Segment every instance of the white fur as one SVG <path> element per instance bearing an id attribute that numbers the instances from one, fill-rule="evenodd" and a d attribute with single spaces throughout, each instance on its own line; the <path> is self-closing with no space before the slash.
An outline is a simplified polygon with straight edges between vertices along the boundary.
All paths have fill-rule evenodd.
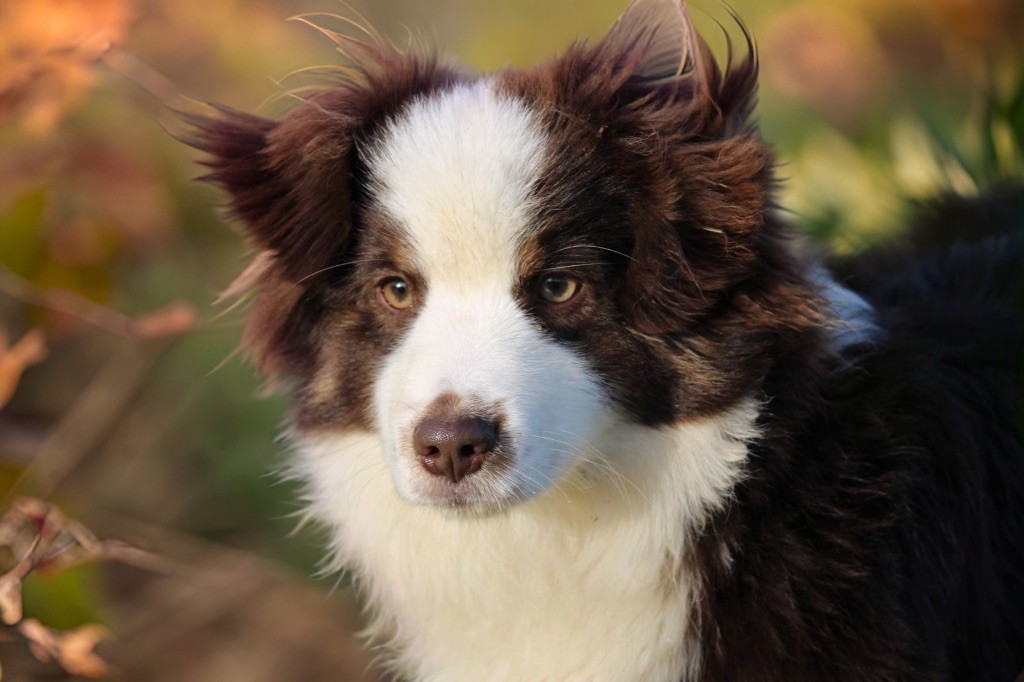
<path id="1" fill-rule="evenodd" d="M 503 475 L 485 469 L 456 486 L 460 502 L 504 502 L 536 494 L 570 466 L 578 451 L 612 416 L 596 380 L 582 359 L 538 329 L 516 302 L 518 246 L 533 227 L 530 192 L 542 168 L 546 137 L 534 114 L 520 102 L 497 95 L 486 81 L 414 102 L 399 120 L 393 121 L 368 157 L 378 203 L 405 232 L 419 271 L 427 283 L 427 294 L 412 326 L 397 349 L 389 355 L 375 386 L 375 412 L 387 459 L 401 496 L 413 502 L 436 502 L 453 494 L 446 484 L 423 470 L 412 452 L 411 433 L 429 405 L 443 393 L 502 412 L 504 434 L 511 439 L 515 453 L 511 469 Z"/>
<path id="2" fill-rule="evenodd" d="M 307 482 L 311 514 L 332 529 L 332 548 L 338 565 L 354 568 L 375 618 L 368 633 L 390 653 L 395 668 L 421 681 L 673 681 L 695 677 L 700 665 L 690 618 L 695 592 L 684 557 L 688 539 L 712 510 L 719 508 L 742 473 L 749 440 L 755 437 L 756 406 L 751 402 L 713 419 L 660 429 L 620 424 L 599 435 L 604 466 L 575 472 L 537 496 L 498 514 L 476 517 L 406 503 L 398 497 L 386 469 L 379 438 L 369 433 L 307 437 L 297 440 L 296 473 Z"/>
<path id="3" fill-rule="evenodd" d="M 509 284 L 515 274 L 517 245 L 532 228 L 530 189 L 541 173 L 546 151 L 544 129 L 533 112 L 521 102 L 495 93 L 490 82 L 482 81 L 414 101 L 371 148 L 367 161 L 373 180 L 375 199 L 406 231 L 422 271 L 432 280 L 441 278 L 463 291 L 472 292 L 489 283 Z"/>

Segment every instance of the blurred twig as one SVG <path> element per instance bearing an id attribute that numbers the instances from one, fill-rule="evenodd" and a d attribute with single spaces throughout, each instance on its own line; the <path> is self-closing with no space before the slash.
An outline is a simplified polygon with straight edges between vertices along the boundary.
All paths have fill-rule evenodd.
<path id="1" fill-rule="evenodd" d="M 135 318 L 98 304 L 70 291 L 39 286 L 20 277 L 0 264 L 0 294 L 21 302 L 55 311 L 64 314 L 123 337 L 147 339 L 181 334 L 196 329 L 196 313 L 190 305 L 182 301 L 174 302 L 163 308 L 147 315 Z"/>
<path id="2" fill-rule="evenodd" d="M 17 498 L 0 518 L 0 544 L 21 557 L 7 572 L 0 575 L 0 615 L 7 632 L 12 632 L 24 639 L 35 658 L 42 662 L 55 661 L 69 674 L 87 677 L 105 677 L 109 673 L 106 663 L 95 651 L 97 644 L 111 635 L 102 625 L 88 624 L 67 632 L 54 630 L 31 618 L 23 618 L 22 589 L 24 579 L 34 571 L 46 572 L 66 570 L 83 563 L 103 560 L 114 561 L 157 573 L 170 573 L 174 566 L 171 562 L 157 555 L 118 541 L 100 539 L 82 523 L 68 518 L 55 506 L 35 498 Z"/>
<path id="3" fill-rule="evenodd" d="M 173 564 L 163 557 L 117 540 L 102 540 L 80 521 L 69 518 L 57 507 L 37 498 L 23 497 L 14 500 L 0 519 L 0 545 L 10 547 L 23 556 L 18 563 L 0 578 L 0 583 L 11 576 L 22 579 L 33 570 L 44 572 L 66 569 L 93 561 L 112 561 L 157 573 L 166 573 L 172 570 Z M 3 613 L 3 620 L 9 624 L 21 618 L 8 618 L 8 612 L 0 608 Z M 33 540 L 26 546 L 24 536 L 31 536 Z"/>
<path id="4" fill-rule="evenodd" d="M 41 497 L 49 497 L 84 459 L 101 445 L 124 414 L 130 407 L 158 361 L 169 349 L 174 341 L 170 339 L 158 339 L 145 343 L 126 340 L 114 349 L 106 363 L 46 438 L 32 462 L 11 492 L 28 493 Z"/>
<path id="5" fill-rule="evenodd" d="M 60 312 L 123 337 L 125 341 L 116 348 L 104 366 L 42 443 L 32 462 L 7 497 L 16 492 L 48 497 L 84 459 L 102 443 L 131 404 L 159 359 L 170 347 L 176 337 L 197 328 L 195 310 L 185 302 L 173 303 L 151 314 L 134 318 L 86 299 L 72 292 L 39 286 L 20 277 L 5 267 L 0 266 L 0 294 L 25 303 Z"/>
<path id="6" fill-rule="evenodd" d="M 186 100 L 173 82 L 140 59 L 137 55 L 130 51 L 121 47 L 115 47 L 103 55 L 100 60 L 103 64 L 113 71 L 123 76 L 148 92 L 165 105 L 175 106 Z"/>

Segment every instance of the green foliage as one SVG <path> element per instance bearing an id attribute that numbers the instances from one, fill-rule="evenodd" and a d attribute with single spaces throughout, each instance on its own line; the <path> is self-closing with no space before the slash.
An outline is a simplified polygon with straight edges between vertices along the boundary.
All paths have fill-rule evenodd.
<path id="1" fill-rule="evenodd" d="M 0 226 L 3 226 L 3 264 L 16 273 L 23 276 L 34 274 L 43 259 L 43 251 L 39 235 L 47 202 L 46 191 L 41 187 L 30 190 L 19 195 L 6 206 L 0 206 Z"/>
<path id="2" fill-rule="evenodd" d="M 35 618 L 53 628 L 67 630 L 90 623 L 103 623 L 107 621 L 103 610 L 98 568 L 94 565 L 83 565 L 51 575 L 30 574 L 24 581 L 23 594 L 26 617 Z"/>

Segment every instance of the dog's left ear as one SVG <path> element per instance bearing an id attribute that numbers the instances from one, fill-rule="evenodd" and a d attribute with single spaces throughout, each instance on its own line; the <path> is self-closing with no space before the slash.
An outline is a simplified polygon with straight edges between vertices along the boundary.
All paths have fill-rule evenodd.
<path id="1" fill-rule="evenodd" d="M 635 242 L 622 293 L 622 307 L 638 330 L 655 335 L 682 331 L 718 306 L 723 296 L 745 279 L 766 248 L 776 248 L 777 239 L 764 233 L 771 208 L 772 154 L 748 120 L 756 97 L 758 61 L 751 37 L 742 23 L 736 20 L 747 47 L 747 55 L 734 63 L 731 43 L 727 62 L 721 67 L 695 28 L 684 0 L 635 0 L 606 35 L 590 52 L 592 63 L 608 69 L 616 88 L 609 100 L 630 143 L 645 164 L 643 215 L 634 224 Z"/>
<path id="2" fill-rule="evenodd" d="M 672 84 L 685 75 L 695 74 L 707 55 L 706 47 L 693 26 L 686 3 L 681 0 L 634 0 L 597 46 L 596 50 L 627 57 L 622 71 L 628 74 L 633 86 L 657 87 Z"/>

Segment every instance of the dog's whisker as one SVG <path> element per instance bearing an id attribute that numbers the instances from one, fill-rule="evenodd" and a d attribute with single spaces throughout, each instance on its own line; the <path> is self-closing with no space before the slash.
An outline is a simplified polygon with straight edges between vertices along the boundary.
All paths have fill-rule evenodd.
<path id="1" fill-rule="evenodd" d="M 588 462 L 596 466 L 600 469 L 612 475 L 616 479 L 628 484 L 649 504 L 650 500 L 644 490 L 631 479 L 614 466 L 609 457 L 602 452 L 594 443 L 580 439 L 585 445 L 589 451 L 589 456 L 581 452 L 586 457 L 588 457 Z M 568 436 L 578 438 L 577 435 L 564 429 L 561 429 L 557 431 Z M 568 443 L 562 443 L 568 445 Z"/>
<path id="2" fill-rule="evenodd" d="M 636 260 L 632 256 L 617 250 L 607 247 L 591 244 L 571 244 L 555 250 L 551 254 L 555 254 L 574 249 L 590 249 L 601 250 L 609 252 L 632 261 Z"/>
<path id="3" fill-rule="evenodd" d="M 296 285 L 300 284 L 312 278 L 329 271 L 340 268 L 367 262 L 370 262 L 374 259 L 358 259 L 345 262 L 345 263 L 334 264 L 320 269 L 301 278 L 295 282 Z"/>
<path id="4" fill-rule="evenodd" d="M 524 466 L 541 477 L 546 484 L 554 488 L 563 495 L 567 502 L 570 501 L 569 497 L 561 487 L 562 481 L 554 478 L 549 474 L 540 470 L 536 465 L 522 461 L 519 466 Z M 540 484 L 535 479 L 534 482 Z M 541 489 L 543 486 L 538 485 Z"/>
<path id="5" fill-rule="evenodd" d="M 586 263 L 568 263 L 564 265 L 554 266 L 547 268 L 542 268 L 537 270 L 538 273 L 547 272 L 560 271 L 575 268 L 580 268 L 606 265 L 602 262 L 590 262 Z"/>
<path id="6" fill-rule="evenodd" d="M 599 470 L 611 475 L 609 479 L 612 483 L 620 497 L 631 504 L 629 497 L 626 492 L 626 489 L 622 486 L 622 482 L 629 482 L 646 500 L 646 495 L 631 481 L 608 463 L 593 458 L 576 446 L 567 442 L 541 434 L 539 437 L 564 445 L 572 449 L 569 451 L 560 451 L 573 456 L 579 456 L 586 462 L 594 466 Z"/>

